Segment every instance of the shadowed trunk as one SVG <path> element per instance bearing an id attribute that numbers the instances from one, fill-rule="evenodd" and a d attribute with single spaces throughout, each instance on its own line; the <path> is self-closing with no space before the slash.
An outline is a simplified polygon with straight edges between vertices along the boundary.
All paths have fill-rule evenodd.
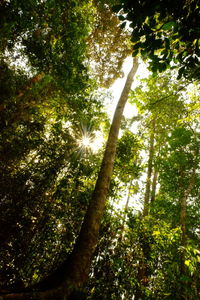
<path id="1" fill-rule="evenodd" d="M 189 184 L 186 190 L 183 190 L 182 195 L 180 198 L 180 216 L 181 234 L 181 246 L 185 248 L 187 245 L 186 226 L 186 222 L 187 214 L 186 216 L 187 206 L 187 200 L 190 194 L 195 182 L 195 168 L 193 168 L 190 179 Z M 181 256 L 181 273 L 184 274 L 185 274 L 185 252 L 184 250 Z M 180 177 L 184 178 L 185 175 L 183 171 Z"/>
<path id="2" fill-rule="evenodd" d="M 149 143 L 149 154 L 147 170 L 147 176 L 145 190 L 144 201 L 143 214 L 143 218 L 149 215 L 150 197 L 151 196 L 152 196 L 151 192 L 151 188 L 153 189 L 153 182 L 151 187 L 151 180 L 153 169 L 154 148 L 155 136 L 155 127 L 156 121 L 154 117 L 151 122 L 151 131 Z M 137 276 L 138 285 L 136 289 L 134 300 L 144 299 L 143 298 L 143 291 L 142 293 L 143 287 L 145 287 L 148 283 L 148 267 L 146 263 L 146 261 L 149 255 L 149 247 L 148 242 L 147 242 L 145 237 L 143 237 L 144 243 L 142 240 L 141 244 L 142 256 L 139 262 Z M 156 186 L 155 184 L 154 191 Z"/>
<path id="3" fill-rule="evenodd" d="M 116 108 L 111 127 L 101 167 L 93 194 L 81 228 L 81 230 L 72 252 L 66 261 L 62 264 L 58 270 L 51 275 L 45 280 L 34 287 L 39 292 L 31 292 L 16 294 L 5 295 L 0 298 L 1 300 L 8 299 L 24 300 L 33 299 L 58 299 L 56 300 L 70 299 L 69 296 L 73 291 L 79 289 L 87 280 L 93 254 L 95 250 L 98 239 L 99 232 L 101 221 L 103 215 L 112 173 L 116 151 L 116 147 L 123 111 L 126 104 L 133 80 L 133 79 L 138 67 L 138 62 L 136 58 L 134 58 L 133 66 L 127 77 L 125 85 Z"/>
<path id="4" fill-rule="evenodd" d="M 152 184 L 151 197 L 151 202 L 152 204 L 155 200 L 156 190 L 158 177 L 158 173 L 155 169 L 154 171 Z"/>
<path id="5" fill-rule="evenodd" d="M 193 167 L 191 175 L 187 189 L 184 190 L 184 187 L 182 187 L 182 194 L 179 201 L 180 201 L 180 215 L 181 235 L 181 242 L 182 250 L 180 258 L 180 270 L 181 276 L 186 276 L 187 279 L 187 270 L 185 264 L 186 257 L 185 256 L 186 252 L 185 248 L 187 247 L 187 240 L 186 229 L 187 209 L 187 200 L 190 194 L 195 183 L 195 168 Z M 182 296 L 185 300 L 189 299 L 187 295 L 188 284 L 189 284 L 186 280 L 185 283 L 182 287 Z M 185 174 L 184 172 L 181 172 L 181 178 L 184 178 Z"/>
<path id="6" fill-rule="evenodd" d="M 127 214 L 129 206 L 129 204 L 131 193 L 131 189 L 133 182 L 134 181 L 131 181 L 129 186 L 128 189 L 128 193 L 125 206 L 123 215 L 122 220 L 121 235 L 120 233 L 119 240 L 121 242 L 123 240 L 125 231 L 125 226 Z"/>
<path id="7" fill-rule="evenodd" d="M 155 118 L 153 118 L 151 124 L 152 125 L 150 138 L 149 149 L 149 155 L 147 172 L 147 176 L 145 192 L 144 201 L 143 215 L 144 217 L 148 215 L 149 213 L 150 194 L 151 186 L 151 181 L 153 166 L 154 147 L 155 133 Z"/>

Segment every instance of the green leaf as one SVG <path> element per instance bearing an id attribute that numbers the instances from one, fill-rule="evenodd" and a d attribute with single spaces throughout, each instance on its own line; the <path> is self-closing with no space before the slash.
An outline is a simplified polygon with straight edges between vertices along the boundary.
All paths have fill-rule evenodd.
<path id="1" fill-rule="evenodd" d="M 160 235 L 160 231 L 156 230 L 158 231 L 153 231 L 153 235 L 157 236 Z"/>
<path id="2" fill-rule="evenodd" d="M 170 30 L 177 24 L 173 21 L 171 21 L 166 23 L 162 26 L 163 31 L 164 30 Z"/>
<path id="3" fill-rule="evenodd" d="M 185 282 L 190 280 L 191 279 L 187 276 L 184 276 L 184 275 L 180 277 L 180 280 Z"/>
<path id="4" fill-rule="evenodd" d="M 139 52 L 138 49 L 137 49 L 133 51 L 132 56 L 135 57 L 136 57 Z"/>
<path id="5" fill-rule="evenodd" d="M 161 72 L 165 70 L 166 70 L 167 66 L 167 64 L 165 63 L 160 63 L 158 66 L 159 72 Z"/>
<path id="6" fill-rule="evenodd" d="M 185 260 L 185 265 L 188 266 L 191 264 L 191 260 Z"/>

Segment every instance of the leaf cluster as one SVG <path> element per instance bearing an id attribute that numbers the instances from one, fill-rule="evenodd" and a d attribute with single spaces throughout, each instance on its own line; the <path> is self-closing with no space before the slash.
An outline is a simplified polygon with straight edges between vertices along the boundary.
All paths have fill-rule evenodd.
<path id="1" fill-rule="evenodd" d="M 113 11 L 120 13 L 120 19 L 124 21 L 122 27 L 127 21 L 132 30 L 133 54 L 135 56 L 140 53 L 144 58 L 148 58 L 150 62 L 150 67 L 153 72 L 161 72 L 165 70 L 171 65 L 177 65 L 179 69 L 179 79 L 181 76 L 195 78 L 199 78 L 199 60 L 200 54 L 199 45 L 200 31 L 199 14 L 200 5 L 199 1 L 175 1 L 169 0 L 164 2 L 161 0 L 152 1 L 148 0 L 142 1 L 135 1 L 133 2 L 126 0 L 113 7 Z"/>

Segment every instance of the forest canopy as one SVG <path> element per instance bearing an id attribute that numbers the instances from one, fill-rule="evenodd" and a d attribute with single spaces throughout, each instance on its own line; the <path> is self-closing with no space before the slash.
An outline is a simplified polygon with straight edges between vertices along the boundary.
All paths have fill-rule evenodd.
<path id="1" fill-rule="evenodd" d="M 200 1 L 171 0 L 165 1 L 79 0 L 3 0 L 0 4 L 0 171 L 0 237 L 1 241 L 0 256 L 0 299 L 48 299 L 112 300 L 131 299 L 180 299 L 195 300 L 200 298 L 200 177 L 199 159 L 200 135 L 199 129 L 200 113 L 200 20 Z M 110 86 L 128 73 L 116 107 L 112 121 L 107 106 L 111 101 Z M 129 73 L 123 68 L 124 61 L 132 56 Z M 127 101 L 132 112 L 128 118 L 123 113 Z M 140 72 L 142 66 L 149 69 L 148 76 L 144 77 Z M 138 85 L 133 88 L 132 84 L 137 74 Z"/>
<path id="2" fill-rule="evenodd" d="M 156 0 L 132 1 L 127 0 L 123 1 L 119 1 L 119 4 L 114 6 L 113 10 L 120 13 L 119 19 L 123 21 L 121 27 L 124 27 L 128 21 L 132 36 L 131 40 L 133 43 L 133 55 L 135 56 L 139 53 L 150 61 L 150 66 L 153 71 L 162 71 L 166 70 L 171 62 L 174 62 L 171 65 L 179 68 L 179 77 L 183 76 L 191 78 L 199 78 L 199 66 L 200 46 L 199 42 L 200 36 L 200 23 L 199 14 L 200 12 L 199 1 L 171 0 L 164 1 L 160 0 Z"/>

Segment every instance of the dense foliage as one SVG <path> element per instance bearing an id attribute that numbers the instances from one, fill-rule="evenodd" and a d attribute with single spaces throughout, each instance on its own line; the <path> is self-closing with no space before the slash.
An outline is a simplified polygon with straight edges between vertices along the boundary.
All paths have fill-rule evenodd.
<path id="1" fill-rule="evenodd" d="M 123 194 L 122 209 L 116 209 L 116 204 L 109 208 L 102 227 L 101 237 L 93 267 L 89 284 L 90 289 L 88 299 L 132 299 L 134 294 L 136 299 L 197 299 L 199 295 L 199 264 L 200 260 L 199 243 L 199 215 L 200 211 L 199 200 L 199 142 L 198 121 L 191 119 L 192 115 L 198 114 L 198 109 L 190 110 L 194 95 L 191 91 L 192 87 L 187 88 L 187 82 L 170 81 L 172 74 L 167 73 L 157 77 L 151 76 L 147 79 L 141 81 L 140 85 L 132 92 L 130 99 L 131 103 L 135 103 L 141 116 L 138 120 L 138 131 L 137 138 L 141 141 L 137 149 L 132 139 L 131 146 L 135 155 L 138 150 L 140 154 L 138 158 L 132 154 L 130 159 L 130 133 L 125 132 L 119 142 L 120 153 L 116 156 L 116 168 L 121 167 L 121 174 L 126 174 L 130 181 L 126 181 L 127 199 L 126 201 Z M 115 202 L 122 194 L 124 177 L 119 177 L 115 170 L 118 191 L 119 195 L 114 194 Z M 186 91 L 177 91 L 183 83 Z M 183 216 L 184 208 L 184 198 L 186 207 L 185 216 Z M 133 125 L 130 119 L 127 124 Z M 147 179 L 144 182 L 144 173 Z M 127 146 L 123 146 L 126 140 Z M 137 168 L 135 162 L 139 164 Z M 140 170 L 139 174 L 136 170 Z"/>
<path id="2" fill-rule="evenodd" d="M 86 134 L 94 137 L 99 127 L 99 122 L 107 121 L 102 109 L 102 96 L 94 91 L 93 84 L 88 78 L 85 62 L 86 58 L 86 46 L 85 41 L 90 33 L 92 11 L 90 2 L 86 1 L 79 5 L 73 1 L 69 3 L 31 2 L 21 3 L 13 1 L 2 3 L 1 8 L 2 16 L 1 21 L 3 25 L 1 39 L 2 50 L 1 57 L 0 83 L 1 91 L 1 176 L 0 180 L 1 196 L 1 287 L 22 287 L 45 276 L 51 269 L 56 267 L 72 247 L 88 202 L 88 197 L 93 186 L 95 173 L 98 169 L 98 158 L 82 146 L 82 140 Z M 26 56 L 27 63 L 24 69 L 22 63 Z M 89 156 L 93 161 L 93 166 L 87 162 Z M 89 182 L 86 176 L 91 176 Z M 66 22 L 70 25 L 66 28 Z"/>
<path id="3" fill-rule="evenodd" d="M 200 1 L 170 0 L 166 1 L 158 0 L 153 1 L 149 0 L 139 1 L 132 1 L 126 0 L 124 1 L 119 1 L 118 5 L 114 6 L 114 11 L 121 13 L 120 18 L 123 22 L 121 26 L 125 27 L 127 20 L 132 31 L 133 55 L 137 55 L 139 53 L 144 57 L 150 60 L 151 69 L 154 71 L 163 71 L 169 66 L 170 62 L 179 67 L 179 78 L 183 75 L 192 78 L 199 78 L 200 71 L 199 68 L 199 62 L 200 52 L 199 48 L 200 44 L 200 22 L 199 18 L 200 10 Z"/>
<path id="4" fill-rule="evenodd" d="M 131 118 L 124 118 L 117 146 L 114 168 L 98 243 L 93 256 L 88 282 L 74 293 L 74 299 L 133 299 L 182 299 L 195 300 L 200 297 L 200 207 L 199 198 L 200 184 L 199 151 L 200 144 L 199 125 L 200 93 L 199 84 L 199 1 L 95 1 L 3 0 L 0 4 L 0 88 L 1 95 L 0 110 L 0 238 L 1 242 L 0 257 L 0 293 L 21 292 L 37 284 L 59 269 L 73 251 L 95 187 L 108 134 L 109 118 L 106 112 L 106 104 L 110 96 L 105 88 L 110 86 L 122 73 L 123 60 L 133 51 L 133 56 L 140 55 L 149 61 L 152 72 L 146 79 L 141 79 L 137 87 L 129 94 L 129 102 L 138 113 Z M 125 27 L 128 20 L 131 32 Z M 169 69 L 161 74 L 152 73 Z"/>

